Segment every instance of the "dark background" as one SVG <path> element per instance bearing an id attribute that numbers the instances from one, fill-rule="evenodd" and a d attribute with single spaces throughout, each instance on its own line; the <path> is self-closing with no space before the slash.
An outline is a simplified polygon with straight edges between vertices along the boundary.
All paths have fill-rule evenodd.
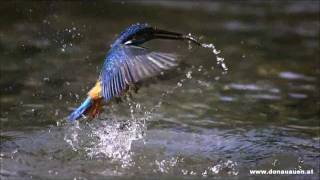
<path id="1" fill-rule="evenodd" d="M 5 179 L 36 178 L 46 179 L 97 178 L 171 178 L 175 177 L 186 178 L 212 177 L 217 178 L 269 178 L 269 176 L 249 176 L 249 169 L 314 169 L 314 176 L 275 176 L 290 179 L 295 178 L 318 179 L 319 168 L 319 1 L 271 1 L 193 2 L 189 1 L 123 2 L 35 2 L 9 1 L 0 3 L 0 41 L 1 165 L 0 177 Z M 182 56 L 185 66 L 142 88 L 131 103 L 114 104 L 106 109 L 100 118 L 89 123 L 84 121 L 79 124 L 60 123 L 85 97 L 88 90 L 94 85 L 109 46 L 120 32 L 130 25 L 139 22 L 145 22 L 163 29 L 197 35 L 204 42 L 213 44 L 222 52 L 218 55 L 224 58 L 229 70 L 225 74 L 216 64 L 215 56 L 210 50 L 194 46 L 190 49 L 187 42 L 157 41 L 149 42 L 145 46 L 160 51 L 176 53 Z M 121 121 L 131 121 L 136 129 L 125 131 L 115 130 Z"/>

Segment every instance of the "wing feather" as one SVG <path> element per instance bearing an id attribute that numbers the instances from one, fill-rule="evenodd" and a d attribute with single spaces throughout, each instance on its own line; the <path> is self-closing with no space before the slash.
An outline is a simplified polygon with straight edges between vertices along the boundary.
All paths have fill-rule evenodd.
<path id="1" fill-rule="evenodd" d="M 177 57 L 175 54 L 156 52 L 149 51 L 148 49 L 135 46 L 128 46 L 124 45 L 112 50 L 107 57 L 100 75 L 101 83 L 102 81 L 103 96 L 107 101 L 111 100 L 114 96 L 120 96 L 128 87 L 128 86 L 150 77 L 155 76 L 166 70 L 170 69 L 177 66 Z"/>

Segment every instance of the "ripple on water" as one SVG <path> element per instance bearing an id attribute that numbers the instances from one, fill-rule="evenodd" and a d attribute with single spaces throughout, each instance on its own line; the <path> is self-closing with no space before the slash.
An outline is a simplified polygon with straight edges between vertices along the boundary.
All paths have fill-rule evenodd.
<path id="1" fill-rule="evenodd" d="M 255 84 L 251 83 L 249 84 L 235 83 L 230 83 L 232 84 L 228 84 L 227 87 L 228 88 L 236 90 L 251 91 L 266 91 L 272 93 L 279 93 L 280 91 L 281 90 L 277 88 L 270 85 L 267 85 L 265 84 L 262 86 Z"/>
<path id="2" fill-rule="evenodd" d="M 231 102 L 236 100 L 237 99 L 231 96 L 220 96 L 220 100 L 224 102 Z"/>
<path id="3" fill-rule="evenodd" d="M 286 72 L 281 72 L 279 75 L 280 78 L 291 80 L 300 80 L 311 81 L 315 81 L 316 79 L 314 77 L 308 76 L 302 74 L 294 73 L 296 72 L 284 71 Z"/>
<path id="4" fill-rule="evenodd" d="M 304 99 L 308 97 L 306 94 L 298 93 L 288 93 L 289 97 L 291 97 L 295 99 Z"/>
<path id="5" fill-rule="evenodd" d="M 249 98 L 257 99 L 266 100 L 280 100 L 281 98 L 281 96 L 268 94 L 258 94 L 256 95 L 248 95 Z"/>

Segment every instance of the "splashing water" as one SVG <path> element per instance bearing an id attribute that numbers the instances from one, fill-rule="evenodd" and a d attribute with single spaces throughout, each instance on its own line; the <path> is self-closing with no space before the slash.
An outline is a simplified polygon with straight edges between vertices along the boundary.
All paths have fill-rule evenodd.
<path id="1" fill-rule="evenodd" d="M 113 161 L 120 162 L 122 168 L 135 166 L 133 158 L 134 153 L 132 149 L 133 142 L 144 138 L 147 129 L 146 122 L 152 118 L 154 113 L 159 110 L 165 98 L 174 93 L 178 89 L 182 87 L 184 83 L 193 78 L 192 74 L 194 69 L 201 73 L 204 67 L 200 65 L 198 68 L 194 67 L 190 70 L 186 72 L 185 77 L 179 80 L 176 85 L 162 93 L 158 103 L 154 106 L 150 108 L 141 108 L 140 104 L 133 101 L 129 98 L 126 99 L 129 106 L 130 114 L 130 119 L 125 121 L 120 122 L 114 118 L 101 121 L 95 120 L 97 121 L 82 124 L 78 122 L 71 124 L 64 138 L 65 142 L 67 142 L 75 152 L 84 152 L 90 158 L 97 158 L 102 157 L 109 158 Z M 190 33 L 187 38 L 197 43 L 202 47 L 212 49 L 212 51 L 216 56 L 217 64 L 221 66 L 224 71 L 228 70 L 223 58 L 219 56 L 220 52 L 213 44 L 198 43 L 198 42 Z M 166 173 L 169 167 L 174 167 L 178 162 L 173 159 L 168 162 L 164 160 L 155 161 L 155 163 L 158 167 L 158 172 Z M 208 169 L 202 173 L 191 170 L 182 172 L 182 174 L 186 173 L 190 175 L 202 174 L 205 176 L 209 174 L 210 170 Z M 193 47 L 189 44 L 189 50 Z"/>
<path id="2" fill-rule="evenodd" d="M 178 84 L 171 89 L 163 93 L 158 104 L 150 109 L 149 110 L 145 107 L 140 107 L 142 105 L 130 99 L 126 99 L 129 106 L 130 115 L 130 119 L 124 121 L 120 121 L 116 119 L 107 119 L 103 117 L 103 121 L 96 120 L 93 122 L 81 123 L 77 122 L 70 124 L 64 137 L 64 141 L 71 146 L 72 150 L 76 152 L 84 152 L 87 157 L 92 158 L 109 158 L 112 162 L 116 162 L 120 163 L 122 168 L 131 167 L 135 165 L 133 158 L 134 154 L 132 147 L 134 141 L 141 140 L 144 138 L 147 129 L 146 122 L 152 118 L 154 113 L 159 110 L 164 99 L 166 97 L 182 86 L 186 79 L 184 78 L 178 82 Z"/>
<path id="3" fill-rule="evenodd" d="M 219 162 L 212 165 L 207 166 L 205 169 L 197 169 L 199 170 L 193 169 L 181 169 L 181 173 L 184 175 L 199 176 L 206 177 L 215 176 L 215 175 L 224 173 L 228 175 L 235 176 L 239 174 L 239 170 L 238 165 L 237 163 L 230 160 L 226 160 L 228 161 L 219 161 Z"/>
<path id="4" fill-rule="evenodd" d="M 177 157 L 166 158 L 162 160 L 155 160 L 154 163 L 155 167 L 154 172 L 165 174 L 169 174 L 173 172 L 186 176 L 207 177 L 211 177 L 215 176 L 219 174 L 225 174 L 231 176 L 236 176 L 239 174 L 239 170 L 238 163 L 231 160 L 230 159 L 226 160 L 220 160 L 216 162 L 212 161 L 213 162 L 209 162 L 202 164 L 199 168 L 199 164 L 196 163 L 198 162 L 194 162 L 193 167 L 189 168 L 184 168 L 187 166 L 185 165 L 186 161 L 185 159 L 186 158 L 177 156 Z"/>
<path id="5" fill-rule="evenodd" d="M 133 159 L 132 161 L 133 152 L 131 152 L 131 149 L 133 141 L 138 140 L 143 138 L 145 133 L 145 124 L 140 122 L 129 122 L 129 121 L 124 124 L 117 122 L 109 123 L 111 122 L 103 121 L 99 125 L 92 127 L 92 131 L 91 136 L 97 140 L 91 142 L 89 147 L 86 147 L 85 149 L 89 157 L 93 158 L 95 157 L 104 156 L 109 158 L 114 161 L 120 161 L 122 167 L 126 167 L 135 165 Z"/>
<path id="6" fill-rule="evenodd" d="M 191 43 L 190 42 L 193 42 L 199 45 L 204 48 L 208 48 L 213 50 L 212 51 L 216 56 L 216 60 L 218 66 L 219 64 L 225 73 L 228 71 L 228 67 L 226 65 L 224 61 L 224 58 L 219 56 L 218 56 L 221 52 L 220 50 L 216 49 L 216 48 L 213 43 L 208 44 L 204 43 L 200 43 L 190 32 L 186 37 L 186 39 L 190 40 L 189 42 L 189 49 L 193 48 L 191 47 Z"/>
<path id="7" fill-rule="evenodd" d="M 132 157 L 134 154 L 131 150 L 133 142 L 141 139 L 145 136 L 146 126 L 145 122 L 147 118 L 151 117 L 147 114 L 142 117 L 137 117 L 138 113 L 141 109 L 139 103 L 128 101 L 130 107 L 131 119 L 124 121 L 120 121 L 109 119 L 102 121 L 97 120 L 93 122 L 90 122 L 82 124 L 77 121 L 71 124 L 66 133 L 64 139 L 72 148 L 73 151 L 78 152 L 85 152 L 86 156 L 90 158 L 96 158 L 103 157 L 108 158 L 112 161 L 121 163 L 121 167 L 125 168 L 126 167 L 133 166 L 134 164 Z"/>

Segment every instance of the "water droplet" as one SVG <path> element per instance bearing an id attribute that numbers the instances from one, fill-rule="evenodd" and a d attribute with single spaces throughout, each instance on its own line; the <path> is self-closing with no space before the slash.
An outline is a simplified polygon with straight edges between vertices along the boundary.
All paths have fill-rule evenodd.
<path id="1" fill-rule="evenodd" d="M 228 69 L 225 63 L 224 62 L 224 58 L 220 57 L 217 56 L 217 64 L 221 66 L 221 68 L 225 71 L 229 70 Z"/>
<path id="2" fill-rule="evenodd" d="M 44 76 L 43 81 L 49 82 L 50 80 L 50 78 L 49 77 L 45 77 Z"/>
<path id="3" fill-rule="evenodd" d="M 182 169 L 181 171 L 183 175 L 187 175 L 188 174 L 188 170 Z"/>
<path id="4" fill-rule="evenodd" d="M 214 49 L 213 50 L 214 54 L 216 54 L 216 55 L 220 53 L 222 51 Z"/>
<path id="5" fill-rule="evenodd" d="M 192 71 L 188 71 L 186 75 L 187 78 L 190 79 L 192 78 Z"/>
<path id="6" fill-rule="evenodd" d="M 217 55 L 221 53 L 221 51 L 216 49 L 214 45 L 211 43 L 212 44 L 208 44 L 202 43 L 201 45 L 202 47 L 212 49 L 212 52 L 216 55 Z M 225 63 L 224 62 L 224 58 L 217 56 L 216 56 L 217 64 L 221 66 L 221 68 L 225 71 L 229 70 L 228 69 Z"/>
<path id="7" fill-rule="evenodd" d="M 188 49 L 191 50 L 192 48 L 192 41 L 188 41 Z M 192 34 L 190 33 L 186 36 L 190 36 L 188 37 L 192 38 Z"/>
<path id="8" fill-rule="evenodd" d="M 228 69 L 225 63 L 221 63 L 221 67 L 222 67 L 224 71 L 227 71 Z"/>
<path id="9" fill-rule="evenodd" d="M 208 174 L 207 170 L 205 170 L 202 174 L 202 176 L 206 177 Z"/>
<path id="10" fill-rule="evenodd" d="M 217 57 L 217 63 L 219 64 L 224 61 L 224 58 L 220 57 Z"/>
<path id="11" fill-rule="evenodd" d="M 59 114 L 59 109 L 56 109 L 55 112 L 55 116 L 58 116 Z"/>
<path id="12" fill-rule="evenodd" d="M 274 166 L 276 166 L 278 164 L 278 160 L 276 159 L 275 159 L 272 164 Z"/>

